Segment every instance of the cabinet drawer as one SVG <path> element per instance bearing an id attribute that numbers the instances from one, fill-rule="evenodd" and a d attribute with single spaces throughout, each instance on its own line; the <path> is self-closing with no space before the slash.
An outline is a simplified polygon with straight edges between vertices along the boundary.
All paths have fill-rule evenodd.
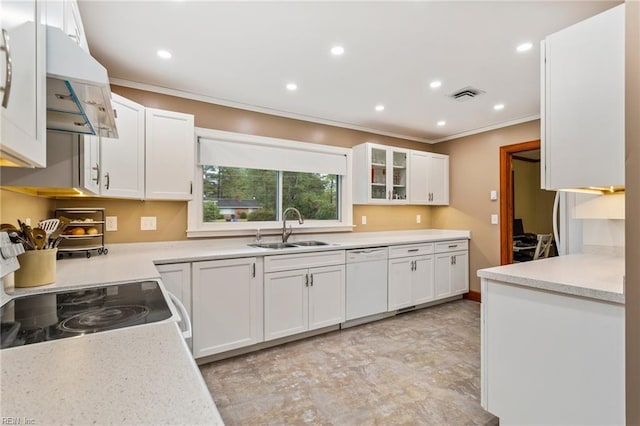
<path id="1" fill-rule="evenodd" d="M 414 256 L 434 253 L 434 243 L 428 243 L 426 244 L 413 244 L 407 245 L 393 246 L 389 247 L 389 259 L 405 257 L 410 256 Z"/>
<path id="2" fill-rule="evenodd" d="M 264 261 L 264 273 L 277 272 L 297 269 L 344 264 L 345 262 L 345 250 L 337 251 L 323 251 L 311 253 L 301 253 L 270 256 L 265 256 Z"/>
<path id="3" fill-rule="evenodd" d="M 438 253 L 450 252 L 455 251 L 468 250 L 468 240 L 455 240 L 451 241 L 439 242 L 435 244 L 435 252 Z"/>

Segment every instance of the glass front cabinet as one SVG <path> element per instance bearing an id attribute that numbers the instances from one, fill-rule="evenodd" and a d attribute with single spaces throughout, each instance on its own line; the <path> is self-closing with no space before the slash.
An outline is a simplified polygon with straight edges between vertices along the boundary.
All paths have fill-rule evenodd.
<path id="1" fill-rule="evenodd" d="M 354 190 L 353 195 L 355 204 L 408 204 L 408 191 L 409 179 L 408 166 L 409 150 L 367 143 L 353 147 L 354 153 L 353 159 L 354 165 Z"/>

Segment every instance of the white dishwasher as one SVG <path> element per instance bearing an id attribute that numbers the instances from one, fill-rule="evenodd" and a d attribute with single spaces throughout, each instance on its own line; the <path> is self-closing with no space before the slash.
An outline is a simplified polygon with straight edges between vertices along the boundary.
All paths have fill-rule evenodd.
<path id="1" fill-rule="evenodd" d="M 346 321 L 381 313 L 387 311 L 387 292 L 388 250 L 386 247 L 346 250 Z"/>

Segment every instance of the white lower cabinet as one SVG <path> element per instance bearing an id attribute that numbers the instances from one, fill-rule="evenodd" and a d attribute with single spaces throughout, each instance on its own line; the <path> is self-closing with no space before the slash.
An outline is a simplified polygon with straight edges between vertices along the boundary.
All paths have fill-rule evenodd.
<path id="1" fill-rule="evenodd" d="M 263 310 L 262 261 L 255 258 L 241 258 L 236 259 L 194 262 L 192 268 L 193 284 L 192 288 L 193 346 L 193 356 L 197 358 L 219 353 L 255 344 L 263 341 Z"/>
<path id="2" fill-rule="evenodd" d="M 434 300 L 434 259 L 433 255 L 424 255 L 393 259 L 389 259 L 388 296 L 388 311 L 391 311 L 428 302 Z"/>
<path id="3" fill-rule="evenodd" d="M 160 274 L 163 283 L 166 289 L 174 295 L 181 301 L 190 317 L 192 317 L 191 300 L 191 263 L 179 263 L 177 264 L 173 264 L 157 265 L 156 268 Z"/>
<path id="4" fill-rule="evenodd" d="M 463 294 L 469 292 L 468 255 L 468 251 L 460 251 L 456 252 L 437 254 L 435 264 L 435 297 L 439 299 L 445 297 Z"/>
<path id="5" fill-rule="evenodd" d="M 341 323 L 345 321 L 345 276 L 344 251 L 340 251 L 337 256 L 341 259 L 342 264 L 288 270 L 264 273 L 264 314 L 265 340 L 271 340 L 325 327 Z M 298 255 L 291 255 L 291 265 L 297 265 L 305 258 Z M 282 262 L 265 261 L 266 264 L 278 269 L 282 267 Z M 285 263 L 288 259 L 278 256 Z"/>

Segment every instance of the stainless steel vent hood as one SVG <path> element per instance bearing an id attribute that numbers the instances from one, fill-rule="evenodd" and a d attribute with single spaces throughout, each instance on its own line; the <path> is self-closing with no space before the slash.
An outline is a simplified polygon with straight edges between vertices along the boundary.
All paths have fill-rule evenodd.
<path id="1" fill-rule="evenodd" d="M 47 129 L 75 133 L 97 135 L 112 138 L 118 137 L 115 121 L 115 115 L 111 103 L 111 92 L 106 69 L 58 28 L 47 26 Z"/>

